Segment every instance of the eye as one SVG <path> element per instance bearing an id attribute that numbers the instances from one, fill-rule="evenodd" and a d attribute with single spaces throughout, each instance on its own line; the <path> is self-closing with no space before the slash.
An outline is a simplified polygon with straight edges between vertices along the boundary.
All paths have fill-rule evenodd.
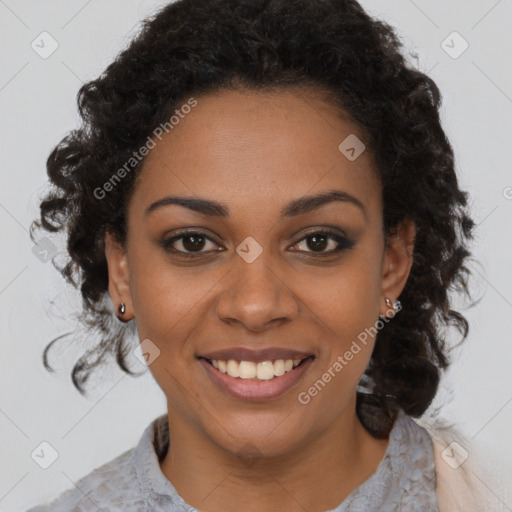
<path id="1" fill-rule="evenodd" d="M 301 252 L 305 252 L 316 253 L 320 256 L 334 254 L 350 248 L 354 246 L 354 242 L 339 234 L 331 231 L 320 230 L 308 234 L 295 244 L 295 246 L 303 245 L 312 250 L 300 251 Z M 325 251 L 330 245 L 330 250 Z"/>
<path id="2" fill-rule="evenodd" d="M 186 257 L 193 257 L 197 254 L 207 253 L 212 251 L 206 251 L 202 250 L 209 242 L 216 245 L 215 241 L 204 233 L 193 231 L 189 231 L 172 237 L 163 241 L 161 245 L 163 246 L 166 251 Z"/>
<path id="3" fill-rule="evenodd" d="M 303 245 L 309 250 L 299 249 L 299 252 L 307 252 L 315 254 L 318 256 L 326 256 L 337 253 L 355 246 L 354 242 L 343 236 L 335 232 L 323 230 L 318 230 L 308 234 L 296 243 L 293 247 Z M 204 250 L 208 243 L 219 246 L 214 240 L 203 232 L 195 231 L 188 231 L 164 240 L 161 244 L 166 251 L 185 257 L 194 257 L 204 254 L 215 252 L 219 252 L 219 249 Z"/>

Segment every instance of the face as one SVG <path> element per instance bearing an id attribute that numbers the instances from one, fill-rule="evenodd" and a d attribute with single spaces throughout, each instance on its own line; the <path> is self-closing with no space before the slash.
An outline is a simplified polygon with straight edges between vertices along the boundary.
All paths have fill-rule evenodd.
<path id="1" fill-rule="evenodd" d="M 411 264 L 413 225 L 404 223 L 386 246 L 383 236 L 381 187 L 369 148 L 354 160 L 352 152 L 342 153 L 338 147 L 351 134 L 365 142 L 365 134 L 342 113 L 308 89 L 276 92 L 230 91 L 196 97 L 197 105 L 148 153 L 128 207 L 128 237 L 123 247 L 107 235 L 106 252 L 109 268 L 109 291 L 115 304 L 126 303 L 126 318 L 135 317 L 140 340 L 148 340 L 161 351 L 148 367 L 167 398 L 170 422 L 183 423 L 203 438 L 235 454 L 249 443 L 266 455 L 279 455 L 299 449 L 354 411 L 356 387 L 371 357 L 375 336 L 360 337 L 389 309 L 384 297 L 396 300 L 405 284 Z M 202 358 L 222 349 L 232 353 L 217 358 L 260 362 L 261 378 L 246 379 L 230 376 Z M 294 369 L 272 378 L 265 372 L 280 367 L 262 361 L 280 359 L 305 360 Z M 177 204 L 173 198 L 198 198 L 216 203 Z M 251 364 L 231 365 L 233 372 L 253 369 Z M 261 354 L 261 349 L 278 350 Z"/>

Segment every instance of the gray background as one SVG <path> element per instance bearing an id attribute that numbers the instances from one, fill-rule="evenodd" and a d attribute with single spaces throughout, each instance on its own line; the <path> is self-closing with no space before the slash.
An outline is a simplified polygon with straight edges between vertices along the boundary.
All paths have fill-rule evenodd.
<path id="1" fill-rule="evenodd" d="M 80 396 L 71 384 L 69 370 L 82 349 L 63 351 L 55 361 L 58 371 L 52 376 L 42 367 L 41 352 L 51 338 L 73 328 L 71 313 L 81 305 L 76 293 L 68 289 L 52 265 L 35 256 L 27 229 L 37 213 L 37 201 L 46 186 L 45 162 L 51 148 L 78 122 L 75 99 L 80 84 L 97 76 L 135 34 L 139 20 L 167 2 L 151 0 L 65 0 L 32 1 L 0 0 L 1 66 L 0 70 L 1 152 L 0 226 L 2 249 L 0 253 L 0 336 L 3 356 L 0 360 L 0 510 L 15 511 L 54 497 L 96 467 L 134 446 L 151 420 L 166 411 L 164 397 L 149 373 L 134 380 L 113 366 L 109 373 L 94 375 L 99 385 L 89 400 Z M 512 1 L 504 0 L 462 1 L 395 0 L 391 1 L 364 0 L 363 7 L 397 27 L 407 50 L 418 53 L 418 66 L 432 76 L 443 92 L 443 123 L 455 150 L 461 186 L 470 192 L 473 215 L 478 225 L 474 254 L 481 264 L 475 267 L 474 291 L 484 297 L 477 307 L 464 313 L 470 322 L 470 333 L 445 379 L 436 404 L 454 398 L 442 411 L 443 416 L 455 422 L 464 434 L 487 449 L 490 456 L 511 460 L 512 388 L 511 355 L 512 280 L 511 263 L 512 178 L 510 155 L 512 104 Z M 43 440 L 48 442 L 58 451 L 58 459 L 47 469 L 40 468 L 30 456 Z M 59 43 L 56 51 L 44 60 L 30 45 L 45 30 Z M 457 31 L 470 46 L 459 56 L 465 41 L 450 34 Z M 505 510 L 512 510 L 512 502 L 507 502 Z"/>

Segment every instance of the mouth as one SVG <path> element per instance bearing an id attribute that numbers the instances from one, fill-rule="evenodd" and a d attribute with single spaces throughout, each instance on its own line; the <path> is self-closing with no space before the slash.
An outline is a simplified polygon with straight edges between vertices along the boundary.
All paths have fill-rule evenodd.
<path id="1" fill-rule="evenodd" d="M 225 359 L 200 356 L 197 358 L 211 380 L 221 391 L 226 392 L 233 397 L 244 400 L 266 400 L 279 397 L 295 386 L 315 360 L 315 356 L 311 354 L 293 358 L 272 359 L 260 354 L 255 357 L 243 359 Z"/>
<path id="2" fill-rule="evenodd" d="M 220 372 L 234 378 L 262 381 L 271 380 L 282 376 L 289 372 L 294 370 L 304 363 L 307 359 L 313 360 L 315 356 L 311 355 L 304 358 L 268 360 L 258 361 L 225 359 L 211 359 L 200 357 L 198 358 L 204 360 L 214 368 Z"/>

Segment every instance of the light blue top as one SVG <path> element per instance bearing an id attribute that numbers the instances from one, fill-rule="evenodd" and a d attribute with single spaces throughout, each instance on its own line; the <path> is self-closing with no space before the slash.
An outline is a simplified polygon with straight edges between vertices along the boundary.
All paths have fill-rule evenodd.
<path id="1" fill-rule="evenodd" d="M 138 445 L 93 471 L 77 482 L 77 487 L 64 492 L 51 503 L 33 508 L 29 512 L 198 512 L 195 508 L 186 503 L 160 469 L 159 462 L 165 456 L 169 443 L 167 413 L 151 422 L 144 432 Z M 428 432 L 401 411 L 391 431 L 387 450 L 376 471 L 359 486 L 337 507 L 330 512 L 438 512 L 433 446 Z"/>

